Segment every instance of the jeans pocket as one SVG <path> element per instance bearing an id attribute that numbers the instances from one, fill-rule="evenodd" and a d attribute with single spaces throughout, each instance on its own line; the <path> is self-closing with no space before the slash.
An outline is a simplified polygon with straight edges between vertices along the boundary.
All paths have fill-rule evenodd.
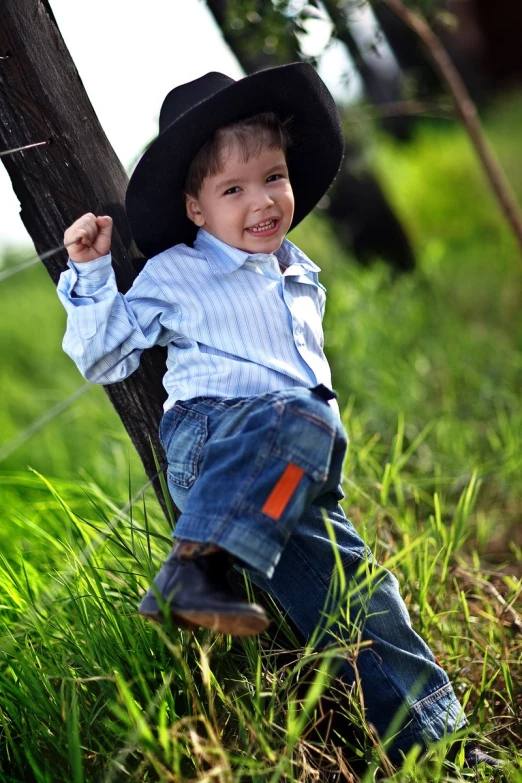
<path id="1" fill-rule="evenodd" d="M 287 462 L 292 462 L 300 468 L 316 483 L 323 483 L 327 480 L 335 439 L 335 430 L 329 424 L 313 414 L 296 406 L 288 405 L 284 411 L 279 427 L 279 431 L 273 446 L 273 455 Z"/>
<path id="2" fill-rule="evenodd" d="M 168 480 L 177 486 L 187 489 L 191 487 L 197 478 L 202 451 L 208 436 L 207 416 L 197 411 L 185 408 L 177 403 L 173 408 L 166 412 L 161 422 L 160 429 L 160 438 L 167 454 L 168 468 Z"/>

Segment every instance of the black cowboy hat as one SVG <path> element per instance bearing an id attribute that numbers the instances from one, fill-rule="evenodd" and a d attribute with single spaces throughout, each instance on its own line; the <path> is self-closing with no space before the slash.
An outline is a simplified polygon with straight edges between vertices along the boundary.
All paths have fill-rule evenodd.
<path id="1" fill-rule="evenodd" d="M 204 143 L 218 128 L 262 111 L 273 111 L 283 120 L 292 119 L 287 127 L 292 140 L 286 156 L 295 199 L 294 228 L 314 207 L 330 186 L 341 165 L 344 146 L 340 117 L 333 98 L 313 67 L 305 63 L 294 63 L 257 72 L 238 81 L 220 73 L 214 72 L 175 88 L 166 96 L 161 109 L 158 136 L 143 154 L 130 179 L 126 195 L 126 212 L 134 239 L 141 252 L 149 258 L 178 243 L 192 244 L 198 228 L 186 217 L 183 189 L 190 163 Z"/>

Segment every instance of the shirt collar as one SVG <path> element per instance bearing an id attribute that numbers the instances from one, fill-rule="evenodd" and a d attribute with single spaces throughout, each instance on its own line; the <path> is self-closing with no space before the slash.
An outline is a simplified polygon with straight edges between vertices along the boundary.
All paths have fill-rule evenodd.
<path id="1" fill-rule="evenodd" d="M 298 263 L 305 271 L 311 271 L 317 273 L 321 271 L 321 268 L 314 263 L 304 252 L 289 240 L 285 238 L 280 248 L 276 251 L 275 255 L 280 263 L 284 266 L 290 266 Z"/>
<path id="2" fill-rule="evenodd" d="M 215 274 L 227 274 L 233 272 L 243 265 L 249 256 L 247 252 L 240 250 L 229 245 L 203 229 L 199 228 L 196 238 L 193 246 L 205 256 L 211 270 Z"/>
<path id="3" fill-rule="evenodd" d="M 194 247 L 205 256 L 211 270 L 215 274 L 227 274 L 237 270 L 249 259 L 262 256 L 267 254 L 252 254 L 229 245 L 203 229 L 199 228 L 194 243 Z M 281 246 L 274 254 L 280 264 L 287 267 L 297 263 L 306 271 L 320 272 L 320 268 L 315 264 L 294 244 L 285 238 Z"/>

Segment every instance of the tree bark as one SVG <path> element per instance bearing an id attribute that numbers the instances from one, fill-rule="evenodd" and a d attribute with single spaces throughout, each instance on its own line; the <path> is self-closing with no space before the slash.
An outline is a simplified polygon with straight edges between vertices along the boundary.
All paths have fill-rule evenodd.
<path id="1" fill-rule="evenodd" d="M 136 266 L 144 264 L 130 234 L 123 206 L 128 177 L 102 129 L 61 35 L 47 0 L 3 0 L 0 20 L 0 147 L 2 151 L 42 141 L 48 144 L 12 154 L 2 158 L 21 206 L 21 217 L 39 255 L 62 243 L 64 229 L 83 213 L 110 214 L 114 220 L 112 251 L 118 287 L 123 293 L 130 287 L 136 275 Z M 125 381 L 104 387 L 132 440 L 150 479 L 157 474 L 151 443 L 161 464 L 165 461 L 158 435 L 158 427 L 165 395 L 161 382 L 165 369 L 165 349 L 156 348 L 144 352 L 140 368 Z M 54 283 L 66 266 L 67 254 L 65 250 L 43 261 Z M 153 483 L 159 499 L 165 509 L 159 481 Z"/>

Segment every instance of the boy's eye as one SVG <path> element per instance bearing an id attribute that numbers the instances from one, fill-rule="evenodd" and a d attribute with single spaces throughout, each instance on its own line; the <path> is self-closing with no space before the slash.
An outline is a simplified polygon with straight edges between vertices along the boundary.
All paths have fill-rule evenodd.
<path id="1" fill-rule="evenodd" d="M 271 175 L 267 178 L 267 182 L 276 181 L 282 178 L 283 176 L 282 174 L 278 173 L 276 174 Z"/>
<path id="2" fill-rule="evenodd" d="M 225 191 L 224 195 L 235 194 L 233 193 L 239 192 L 239 186 L 233 186 Z"/>

